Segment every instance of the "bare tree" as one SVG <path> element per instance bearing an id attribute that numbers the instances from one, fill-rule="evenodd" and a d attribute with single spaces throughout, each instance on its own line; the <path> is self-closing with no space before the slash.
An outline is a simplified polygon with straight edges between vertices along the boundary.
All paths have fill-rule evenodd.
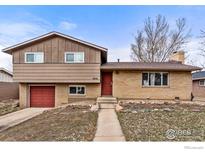
<path id="1" fill-rule="evenodd" d="M 132 52 L 131 57 L 134 61 L 147 62 L 162 62 L 167 60 L 170 55 L 171 54 L 175 51 L 180 50 L 182 50 L 184 45 L 188 42 L 188 38 L 190 37 L 190 30 L 187 30 L 185 18 L 181 18 L 176 20 L 176 27 L 173 31 L 168 28 L 170 27 L 165 17 L 158 15 L 155 20 L 153 20 L 149 17 L 145 20 L 143 29 L 137 32 L 137 34 L 135 37 L 135 44 L 131 44 L 131 46 Z"/>
<path id="2" fill-rule="evenodd" d="M 201 44 L 200 48 L 201 52 L 198 54 L 201 56 L 203 56 L 201 57 L 205 59 L 205 31 L 203 30 L 201 30 L 201 35 L 200 36 L 201 40 L 200 44 Z M 205 69 L 205 61 L 201 63 L 200 64 L 203 69 Z"/>

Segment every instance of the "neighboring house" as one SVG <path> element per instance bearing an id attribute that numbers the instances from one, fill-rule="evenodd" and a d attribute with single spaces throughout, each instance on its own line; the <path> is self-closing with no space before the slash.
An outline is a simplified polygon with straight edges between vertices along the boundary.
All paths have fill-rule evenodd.
<path id="1" fill-rule="evenodd" d="M 192 74 L 193 86 L 193 91 L 192 89 L 193 95 L 196 99 L 198 97 L 205 98 L 205 71 L 200 71 L 202 72 L 196 72 Z"/>
<path id="2" fill-rule="evenodd" d="M 13 80 L 13 74 L 9 71 L 3 68 L 0 68 L 0 82 L 12 82 Z"/>
<path id="3" fill-rule="evenodd" d="M 101 96 L 112 96 L 121 99 L 175 99 L 190 100 L 192 89 L 192 80 L 191 71 L 198 70 L 201 68 L 182 64 L 184 62 L 177 62 L 173 60 L 184 60 L 184 52 L 176 52 L 171 59 L 171 62 L 155 63 L 121 62 L 107 62 L 107 49 L 91 43 L 57 32 L 52 32 L 41 36 L 7 48 L 3 49 L 3 51 L 13 56 L 13 63 L 14 81 L 19 82 L 20 84 L 20 103 L 21 107 L 49 107 L 58 106 L 73 101 L 95 99 Z"/>

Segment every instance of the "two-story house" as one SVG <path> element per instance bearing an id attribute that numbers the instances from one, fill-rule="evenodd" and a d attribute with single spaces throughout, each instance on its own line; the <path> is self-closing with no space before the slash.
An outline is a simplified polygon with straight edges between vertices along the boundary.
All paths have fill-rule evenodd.
<path id="1" fill-rule="evenodd" d="M 190 100 L 192 88 L 192 80 L 191 71 L 200 69 L 201 68 L 183 64 L 184 58 L 184 54 L 180 52 L 175 53 L 172 58 L 174 61 L 159 63 L 124 62 L 107 62 L 107 49 L 103 47 L 60 33 L 56 32 L 52 32 L 41 36 L 18 44 L 4 49 L 3 51 L 13 56 L 13 67 L 14 81 L 19 82 L 20 104 L 23 107 L 54 107 L 66 103 L 79 100 L 92 99 L 96 100 L 97 97 L 104 96 L 114 97 L 120 99 L 173 99 L 177 98 L 185 100 Z"/>

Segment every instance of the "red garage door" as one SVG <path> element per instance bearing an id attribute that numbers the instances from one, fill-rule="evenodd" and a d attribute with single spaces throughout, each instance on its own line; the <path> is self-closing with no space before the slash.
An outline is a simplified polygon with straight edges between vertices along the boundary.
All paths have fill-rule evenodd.
<path id="1" fill-rule="evenodd" d="M 31 86 L 30 89 L 30 106 L 33 107 L 54 107 L 55 105 L 55 87 L 53 86 Z"/>

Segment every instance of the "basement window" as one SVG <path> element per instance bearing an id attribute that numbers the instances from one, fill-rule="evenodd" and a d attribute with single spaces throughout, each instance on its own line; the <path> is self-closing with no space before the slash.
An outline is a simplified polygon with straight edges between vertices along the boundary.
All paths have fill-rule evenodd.
<path id="1" fill-rule="evenodd" d="M 166 72 L 144 72 L 146 73 L 142 73 L 142 85 L 145 87 L 164 86 L 168 86 L 168 73 Z"/>
<path id="2" fill-rule="evenodd" d="M 44 53 L 42 52 L 26 52 L 25 55 L 25 63 L 43 63 L 44 61 Z"/>
<path id="3" fill-rule="evenodd" d="M 72 95 L 85 95 L 85 93 L 86 87 L 83 85 L 70 85 L 69 88 L 69 94 Z"/>
<path id="4" fill-rule="evenodd" d="M 205 80 L 199 80 L 199 86 L 205 86 Z"/>

